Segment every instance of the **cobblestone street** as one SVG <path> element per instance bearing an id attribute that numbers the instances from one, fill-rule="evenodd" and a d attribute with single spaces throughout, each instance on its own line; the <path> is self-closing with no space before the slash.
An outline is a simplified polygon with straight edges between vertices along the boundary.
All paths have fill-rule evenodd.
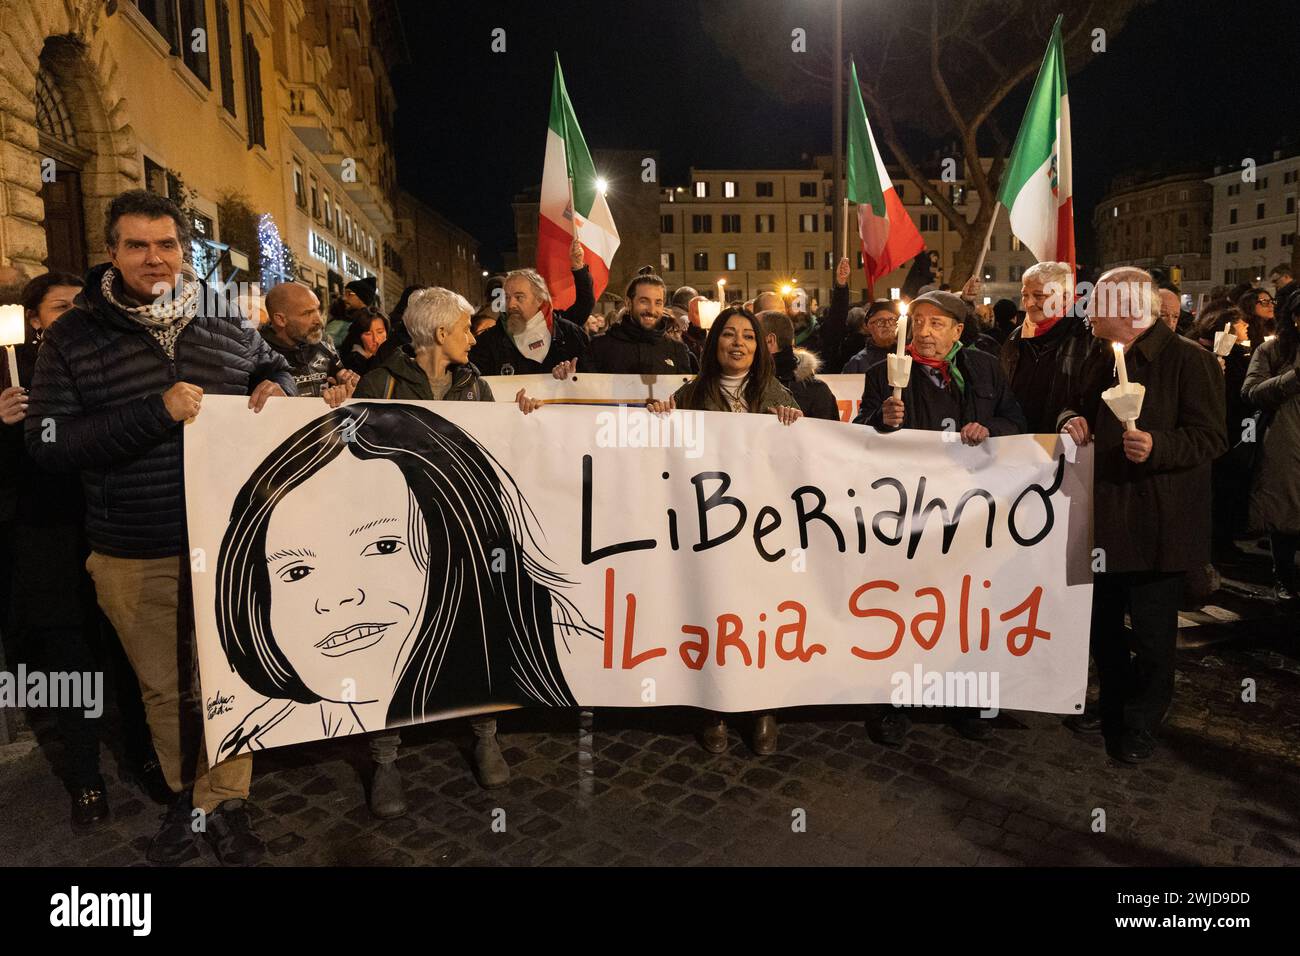
<path id="1" fill-rule="evenodd" d="M 469 767 L 470 729 L 461 720 L 404 731 L 402 767 L 412 810 L 404 819 L 375 821 L 365 808 L 366 745 L 358 740 L 274 750 L 256 758 L 252 806 L 273 865 L 764 864 L 842 865 L 983 864 L 1293 865 L 1300 862 L 1300 653 L 1295 616 L 1223 622 L 1201 613 L 1206 623 L 1183 627 L 1175 701 L 1154 760 L 1134 768 L 1107 758 L 1099 737 L 1077 738 L 1052 714 L 1002 713 L 988 744 L 966 741 L 933 713 L 921 713 L 905 745 L 895 752 L 869 740 L 858 707 L 784 711 L 780 751 L 772 757 L 753 757 L 745 741 L 746 721 L 736 718 L 728 753 L 709 756 L 694 738 L 695 713 L 678 709 L 597 711 L 588 770 L 582 757 L 576 713 L 518 712 L 501 717 L 501 741 L 514 772 L 508 788 L 480 790 Z M 0 861 L 12 865 L 140 865 L 163 810 L 117 777 L 114 757 L 104 759 L 114 817 L 98 831 L 74 835 L 68 821 L 66 796 L 50 765 L 52 725 L 40 724 L 7 750 L 0 766 Z M 1254 679 L 1256 702 L 1242 702 L 1242 681 Z M 1105 810 L 1105 833 L 1092 831 L 1096 809 Z M 194 865 L 216 864 L 207 845 Z M 1257 613 L 1274 613 L 1267 602 L 1255 600 Z"/>

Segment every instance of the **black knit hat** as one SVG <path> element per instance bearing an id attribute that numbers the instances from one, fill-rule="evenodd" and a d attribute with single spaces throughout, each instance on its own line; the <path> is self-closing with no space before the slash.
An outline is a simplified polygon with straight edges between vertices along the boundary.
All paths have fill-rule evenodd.
<path id="1" fill-rule="evenodd" d="M 346 283 L 345 290 L 354 292 L 367 307 L 375 306 L 377 298 L 377 280 L 375 276 L 371 276 Z"/>

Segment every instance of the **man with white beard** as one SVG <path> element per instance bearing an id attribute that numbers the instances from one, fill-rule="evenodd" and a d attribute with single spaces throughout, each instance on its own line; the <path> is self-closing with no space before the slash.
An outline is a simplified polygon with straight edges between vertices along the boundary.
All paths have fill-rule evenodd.
<path id="1" fill-rule="evenodd" d="M 571 248 L 571 264 L 576 291 L 575 303 L 565 311 L 553 311 L 550 292 L 544 278 L 533 269 L 513 270 L 506 275 L 503 288 L 506 309 L 495 325 L 484 332 L 470 352 L 470 361 L 485 375 L 537 374 L 550 372 L 558 365 L 580 358 L 588 346 L 588 337 L 582 327 L 595 306 L 590 271 L 585 265 L 582 247 L 575 239 Z"/>

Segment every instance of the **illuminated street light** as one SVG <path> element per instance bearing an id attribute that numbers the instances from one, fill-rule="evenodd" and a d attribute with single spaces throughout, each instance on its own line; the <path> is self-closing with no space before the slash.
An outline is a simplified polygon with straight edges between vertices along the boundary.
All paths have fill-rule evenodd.
<path id="1" fill-rule="evenodd" d="M 595 182 L 596 187 L 602 196 L 607 195 L 608 185 L 607 180 L 602 177 L 598 177 Z"/>

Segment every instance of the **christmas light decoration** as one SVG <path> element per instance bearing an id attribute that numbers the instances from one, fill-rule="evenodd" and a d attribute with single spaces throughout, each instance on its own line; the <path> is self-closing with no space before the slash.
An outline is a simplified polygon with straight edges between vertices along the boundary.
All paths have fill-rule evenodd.
<path id="1" fill-rule="evenodd" d="M 260 252 L 260 270 L 262 289 L 267 292 L 272 286 L 298 278 L 298 265 L 295 254 L 282 240 L 272 216 L 266 212 L 259 217 L 257 229 Z"/>

